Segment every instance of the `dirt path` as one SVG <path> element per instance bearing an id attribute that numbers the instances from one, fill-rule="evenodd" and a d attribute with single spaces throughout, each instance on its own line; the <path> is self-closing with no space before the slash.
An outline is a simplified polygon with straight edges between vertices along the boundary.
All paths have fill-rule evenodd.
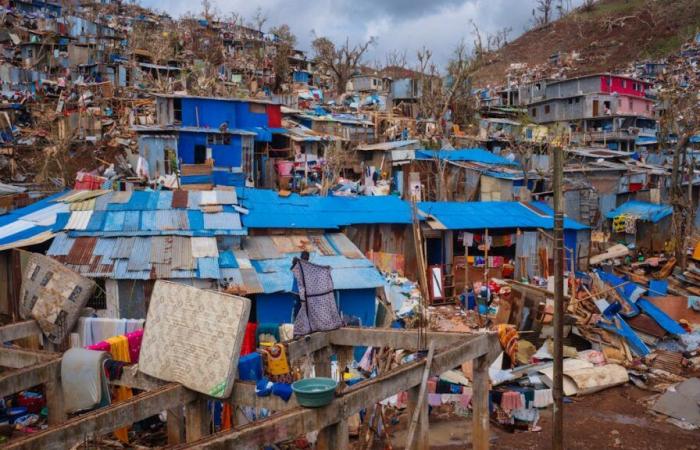
<path id="1" fill-rule="evenodd" d="M 646 450 L 700 450 L 700 431 L 689 431 L 681 429 L 665 421 L 663 417 L 652 415 L 640 401 L 652 394 L 627 385 L 577 399 L 573 403 L 565 404 L 565 446 L 566 450 L 613 449 Z M 492 448 L 497 450 L 514 449 L 522 450 L 551 448 L 551 408 L 542 411 L 540 425 L 544 430 L 540 432 L 522 432 L 510 433 L 492 425 Z M 462 420 L 438 421 L 431 420 L 430 433 L 431 449 L 458 449 L 471 448 L 470 442 L 471 426 L 469 419 Z M 405 430 L 397 430 L 392 437 L 394 448 L 403 448 L 405 437 Z"/>

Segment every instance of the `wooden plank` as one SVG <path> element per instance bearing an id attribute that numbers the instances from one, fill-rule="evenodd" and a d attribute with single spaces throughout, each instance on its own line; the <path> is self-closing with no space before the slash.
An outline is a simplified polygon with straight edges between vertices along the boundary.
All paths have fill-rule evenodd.
<path id="1" fill-rule="evenodd" d="M 61 381 L 60 364 L 51 370 L 51 379 L 44 385 L 45 387 L 48 415 L 48 425 L 53 426 L 58 425 L 66 421 L 67 417 L 64 400 L 64 396 Z"/>
<path id="2" fill-rule="evenodd" d="M 346 327 L 330 332 L 330 340 L 332 345 L 387 347 L 396 349 L 419 350 L 418 345 L 418 332 L 413 330 L 382 329 L 372 328 L 355 328 Z M 477 334 L 470 334 L 455 332 L 426 332 L 426 346 L 434 341 L 437 349 L 445 348 L 464 343 L 478 336 Z"/>
<path id="3" fill-rule="evenodd" d="M 0 347 L 0 367 L 19 369 L 58 359 L 60 362 L 61 355 L 57 353 L 38 351 L 26 350 L 18 348 L 8 348 Z"/>
<path id="4" fill-rule="evenodd" d="M 4 374 L 0 378 L 0 397 L 4 397 L 30 388 L 39 385 L 46 383 L 53 379 L 60 370 L 61 359 L 43 362 L 39 364 L 26 367 Z"/>
<path id="5" fill-rule="evenodd" d="M 122 402 L 74 418 L 59 426 L 53 427 L 31 434 L 7 444 L 6 449 L 48 450 L 69 448 L 91 436 L 101 436 L 121 427 L 128 426 L 135 422 L 157 414 L 161 411 L 192 401 L 196 398 L 197 394 L 178 384 L 173 383 L 152 392 L 143 393 Z"/>
<path id="6" fill-rule="evenodd" d="M 349 439 L 349 429 L 347 420 L 342 420 L 323 429 L 319 432 L 316 448 L 319 450 L 347 450 L 350 448 Z"/>
<path id="7" fill-rule="evenodd" d="M 489 446 L 489 411 L 488 407 L 489 385 L 489 381 L 488 368 L 491 362 L 486 354 L 474 359 L 473 366 L 473 384 L 472 389 L 473 393 L 472 400 L 473 419 L 472 448 L 475 450 L 488 450 Z"/>
<path id="8" fill-rule="evenodd" d="M 192 401 L 185 405 L 185 418 L 186 438 L 187 442 L 194 442 L 208 435 L 209 431 L 210 415 L 207 406 L 207 401 L 206 397 L 200 395 Z"/>
<path id="9" fill-rule="evenodd" d="M 181 405 L 167 410 L 167 441 L 168 445 L 176 445 L 185 442 L 185 426 L 183 408 Z"/>
<path id="10" fill-rule="evenodd" d="M 406 447 L 409 449 L 414 447 L 423 450 L 425 441 L 427 434 L 427 425 L 421 418 L 422 414 L 427 407 L 427 383 L 434 353 L 435 347 L 435 341 L 430 344 L 422 379 L 418 391 L 412 394 L 417 394 L 413 407 L 411 416 L 406 441 Z M 418 434 L 417 439 L 413 440 L 418 429 Z"/>
<path id="11" fill-rule="evenodd" d="M 369 405 L 420 384 L 425 364 L 425 360 L 404 365 L 386 374 L 351 387 L 329 405 L 319 408 L 295 408 L 225 433 L 218 433 L 208 438 L 175 448 L 196 448 L 223 449 L 256 448 L 306 433 L 312 430 L 320 430 L 353 415 Z M 488 359 L 492 358 L 495 350 L 501 348 L 494 333 L 483 333 L 475 336 L 469 341 L 445 351 L 436 354 L 434 358 L 431 373 L 438 374 L 483 355 Z"/>
<path id="12" fill-rule="evenodd" d="M 272 396 L 260 397 L 255 394 L 255 383 L 250 381 L 243 381 L 237 380 L 234 385 L 232 393 L 228 401 L 232 404 L 238 406 L 247 406 L 255 408 L 265 408 L 274 411 L 280 411 L 299 406 L 294 395 L 286 402 L 278 396 Z M 145 391 L 151 391 L 160 388 L 168 383 L 136 371 L 137 366 L 130 367 L 126 367 L 120 380 L 110 380 L 110 384 L 129 387 Z"/>
<path id="13" fill-rule="evenodd" d="M 327 332 L 317 332 L 289 342 L 288 345 L 288 358 L 294 361 L 304 356 L 309 356 L 316 351 L 326 346 L 330 345 L 330 334 Z"/>
<path id="14" fill-rule="evenodd" d="M 12 341 L 32 336 L 41 334 L 41 330 L 38 325 L 37 321 L 29 321 L 17 322 L 0 327 L 0 342 L 5 342 Z"/>

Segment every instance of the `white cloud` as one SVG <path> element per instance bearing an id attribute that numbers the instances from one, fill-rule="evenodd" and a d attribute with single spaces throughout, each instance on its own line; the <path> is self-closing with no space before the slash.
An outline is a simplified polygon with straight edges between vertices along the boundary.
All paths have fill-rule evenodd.
<path id="1" fill-rule="evenodd" d="M 463 38 L 470 46 L 473 40 L 470 19 L 475 22 L 484 36 L 506 27 L 512 27 L 511 40 L 521 34 L 530 21 L 535 0 L 273 0 L 211 0 L 217 10 L 225 16 L 234 11 L 250 19 L 258 7 L 269 17 L 268 26 L 287 23 L 297 36 L 299 46 L 307 51 L 313 38 L 312 31 L 336 41 L 344 40 L 347 36 L 354 42 L 365 40 L 372 36 L 378 37 L 378 44 L 368 54 L 368 60 L 383 62 L 385 53 L 395 49 L 406 52 L 409 61 L 415 60 L 415 52 L 424 45 L 433 50 L 434 60 L 441 66 L 448 61 L 456 45 Z M 188 11 L 201 11 L 201 5 L 186 0 L 142 0 L 142 5 L 164 11 L 175 17 Z M 577 5 L 581 0 L 573 0 Z"/>

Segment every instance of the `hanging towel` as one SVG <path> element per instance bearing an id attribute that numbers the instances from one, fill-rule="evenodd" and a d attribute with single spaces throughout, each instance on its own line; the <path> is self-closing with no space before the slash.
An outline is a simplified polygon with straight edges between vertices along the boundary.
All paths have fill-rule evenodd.
<path id="1" fill-rule="evenodd" d="M 293 324 L 284 324 L 280 325 L 279 330 L 280 340 L 283 342 L 289 341 L 293 339 L 294 337 L 294 328 Z"/>
<path id="2" fill-rule="evenodd" d="M 139 330 L 128 333 L 125 335 L 127 339 L 128 343 L 130 359 L 131 363 L 137 363 L 139 359 L 140 350 L 144 332 L 143 329 L 139 329 Z"/>
<path id="3" fill-rule="evenodd" d="M 301 306 L 294 322 L 294 337 L 303 336 L 316 331 L 327 331 L 339 328 L 343 324 L 335 302 L 334 289 L 330 267 L 314 264 L 301 259 L 295 259 L 291 269 L 298 284 Z"/>
<path id="4" fill-rule="evenodd" d="M 553 398 L 551 389 L 542 389 L 540 390 L 535 390 L 534 395 L 534 399 L 533 406 L 537 408 L 543 408 L 548 406 L 553 403 Z"/>

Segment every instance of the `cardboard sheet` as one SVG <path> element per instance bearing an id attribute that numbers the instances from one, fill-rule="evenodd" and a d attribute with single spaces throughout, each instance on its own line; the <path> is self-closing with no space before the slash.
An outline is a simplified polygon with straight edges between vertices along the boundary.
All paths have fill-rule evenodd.
<path id="1" fill-rule="evenodd" d="M 163 380 L 180 383 L 192 390 L 217 398 L 225 398 L 230 395 L 236 374 L 238 359 L 250 312 L 251 303 L 249 299 L 160 280 L 155 283 L 148 311 L 139 364 L 141 372 Z"/>

